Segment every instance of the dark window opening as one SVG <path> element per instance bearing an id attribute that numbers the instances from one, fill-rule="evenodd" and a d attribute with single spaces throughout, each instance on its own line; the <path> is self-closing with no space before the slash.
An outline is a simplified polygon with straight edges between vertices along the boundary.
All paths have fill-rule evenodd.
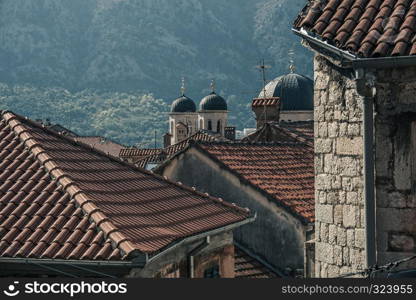
<path id="1" fill-rule="evenodd" d="M 212 131 L 212 122 L 210 119 L 208 122 L 208 128 L 207 129 Z"/>
<path id="2" fill-rule="evenodd" d="M 217 125 L 217 133 L 220 133 L 221 131 L 221 120 L 218 120 Z"/>
<path id="3" fill-rule="evenodd" d="M 219 266 L 217 265 L 214 266 L 205 270 L 204 273 L 204 278 L 220 278 Z"/>

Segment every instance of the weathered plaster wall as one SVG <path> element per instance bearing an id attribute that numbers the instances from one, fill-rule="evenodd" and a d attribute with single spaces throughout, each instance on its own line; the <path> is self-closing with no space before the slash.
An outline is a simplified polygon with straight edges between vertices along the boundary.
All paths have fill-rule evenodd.
<path id="1" fill-rule="evenodd" d="M 234 175 L 211 160 L 206 156 L 193 148 L 172 160 L 164 169 L 162 174 L 173 180 L 179 181 L 187 185 L 196 187 L 199 191 L 207 192 L 216 197 L 220 197 L 229 202 L 234 203 L 242 207 L 247 207 L 258 214 L 255 222 L 245 225 L 234 231 L 234 237 L 238 242 L 275 267 L 282 270 L 287 267 L 294 269 L 303 269 L 304 257 L 305 228 L 299 220 L 288 213 L 247 184 L 243 183 Z"/>
<path id="2" fill-rule="evenodd" d="M 197 278 L 203 276 L 204 266 L 212 262 L 218 262 L 220 266 L 220 272 L 222 277 L 227 278 L 234 278 L 234 257 L 233 234 L 232 232 L 226 232 L 224 233 L 215 235 L 210 237 L 210 244 L 195 256 L 195 277 Z M 189 253 L 204 242 L 204 238 L 190 243 L 184 243 L 177 247 L 176 247 L 150 262 L 142 269 L 136 269 L 131 271 L 129 277 L 146 278 L 153 278 L 168 269 L 178 269 L 181 277 L 189 277 L 189 272 L 188 257 Z"/>
<path id="3" fill-rule="evenodd" d="M 315 139 L 315 187 L 316 215 L 315 234 L 316 240 L 315 277 L 335 277 L 341 274 L 363 269 L 365 265 L 365 242 L 364 219 L 363 182 L 363 167 L 362 108 L 362 98 L 356 93 L 354 81 L 345 76 L 344 72 L 335 68 L 319 54 L 314 60 L 315 76 L 314 101 Z"/>
<path id="4" fill-rule="evenodd" d="M 376 178 L 377 220 L 377 247 L 378 253 L 377 257 L 378 263 L 383 264 L 416 254 L 416 228 L 415 165 L 415 157 L 416 127 L 412 127 L 412 123 L 416 121 L 416 68 L 409 67 L 398 70 L 392 69 L 377 72 L 377 90 L 375 124 Z M 412 262 L 414 268 L 416 263 Z"/>

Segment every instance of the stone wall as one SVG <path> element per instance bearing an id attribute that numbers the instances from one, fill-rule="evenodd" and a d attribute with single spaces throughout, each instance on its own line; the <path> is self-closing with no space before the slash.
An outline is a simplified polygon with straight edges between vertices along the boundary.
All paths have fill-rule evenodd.
<path id="1" fill-rule="evenodd" d="M 314 60 L 315 74 L 314 105 L 315 135 L 315 186 L 316 216 L 315 235 L 316 239 L 315 250 L 315 277 L 336 277 L 341 274 L 363 269 L 365 265 L 365 246 L 363 186 L 363 151 L 362 122 L 362 99 L 356 91 L 354 81 L 348 78 L 348 74 L 332 65 L 319 54 Z"/>
<path id="2" fill-rule="evenodd" d="M 363 191 L 363 176 L 362 99 L 356 91 L 355 84 L 347 70 L 342 70 L 333 65 L 321 56 L 315 56 L 315 113 L 316 219 L 316 254 L 315 277 L 333 277 L 339 274 L 356 271 L 365 267 L 365 219 Z M 376 76 L 376 88 L 374 129 L 376 220 L 377 265 L 381 265 L 416 254 L 416 68 L 408 67 L 399 69 L 372 70 Z M 415 267 L 416 263 L 413 262 L 400 267 Z"/>
<path id="3" fill-rule="evenodd" d="M 415 184 L 416 174 L 415 170 L 416 120 L 416 68 L 409 67 L 400 69 L 389 69 L 377 72 L 377 89 L 375 123 L 376 185 L 377 217 L 376 221 L 377 233 L 377 264 L 383 264 L 414 255 L 416 251 L 416 209 Z M 416 263 L 408 264 L 415 267 Z"/>

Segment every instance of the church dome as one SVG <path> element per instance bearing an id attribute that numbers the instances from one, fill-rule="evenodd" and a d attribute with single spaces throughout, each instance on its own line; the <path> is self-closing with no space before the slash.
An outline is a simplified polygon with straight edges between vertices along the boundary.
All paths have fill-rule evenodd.
<path id="1" fill-rule="evenodd" d="M 212 92 L 212 93 L 208 95 L 201 100 L 200 106 L 200 110 L 219 110 L 226 111 L 228 108 L 225 99 L 218 95 L 214 92 Z"/>
<path id="2" fill-rule="evenodd" d="M 305 76 L 294 73 L 290 73 L 279 77 L 267 84 L 265 88 L 265 94 L 266 98 L 274 97 L 278 97 L 281 99 L 282 107 L 282 111 L 306 111 L 313 110 L 313 87 L 314 85 L 313 80 Z M 264 98 L 264 91 L 260 91 L 259 98 Z"/>
<path id="3" fill-rule="evenodd" d="M 176 113 L 196 112 L 196 106 L 193 100 L 184 95 L 179 98 L 175 100 L 174 101 L 171 106 L 171 112 Z"/>

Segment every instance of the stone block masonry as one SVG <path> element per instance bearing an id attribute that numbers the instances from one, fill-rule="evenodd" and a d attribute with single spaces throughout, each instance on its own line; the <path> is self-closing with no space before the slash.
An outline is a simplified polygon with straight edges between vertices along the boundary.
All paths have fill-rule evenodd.
<path id="1" fill-rule="evenodd" d="M 377 246 L 377 260 L 379 264 L 383 264 L 416 254 L 416 194 L 416 158 L 416 67 L 407 67 L 399 70 L 395 69 L 380 70 L 377 74 L 377 89 L 375 123 L 375 154 L 377 210 L 376 214 Z M 407 267 L 415 267 L 416 263 L 414 262 Z"/>
<path id="2" fill-rule="evenodd" d="M 348 70 L 342 70 L 318 54 L 315 58 L 315 96 L 314 100 L 315 138 L 315 167 L 316 177 L 315 184 L 316 206 L 316 250 L 315 277 L 334 277 L 347 272 L 354 272 L 365 268 L 365 219 L 363 185 L 363 141 L 362 98 L 358 95 L 354 80 L 347 74 Z M 413 256 L 416 252 L 416 184 L 416 67 L 407 67 L 400 70 L 390 69 L 376 71 L 376 88 L 374 126 L 376 225 L 376 237 L 377 265 L 385 264 L 406 257 Z M 416 267 L 414 262 L 403 267 Z"/>
<path id="3" fill-rule="evenodd" d="M 363 182 L 363 159 L 362 112 L 362 100 L 355 89 L 355 82 L 342 74 L 325 59 L 318 55 L 314 60 L 315 72 L 314 110 L 315 118 L 315 162 L 316 180 L 315 184 L 316 196 L 316 250 L 315 277 L 336 277 L 343 273 L 360 270 L 365 267 L 365 251 Z"/>

